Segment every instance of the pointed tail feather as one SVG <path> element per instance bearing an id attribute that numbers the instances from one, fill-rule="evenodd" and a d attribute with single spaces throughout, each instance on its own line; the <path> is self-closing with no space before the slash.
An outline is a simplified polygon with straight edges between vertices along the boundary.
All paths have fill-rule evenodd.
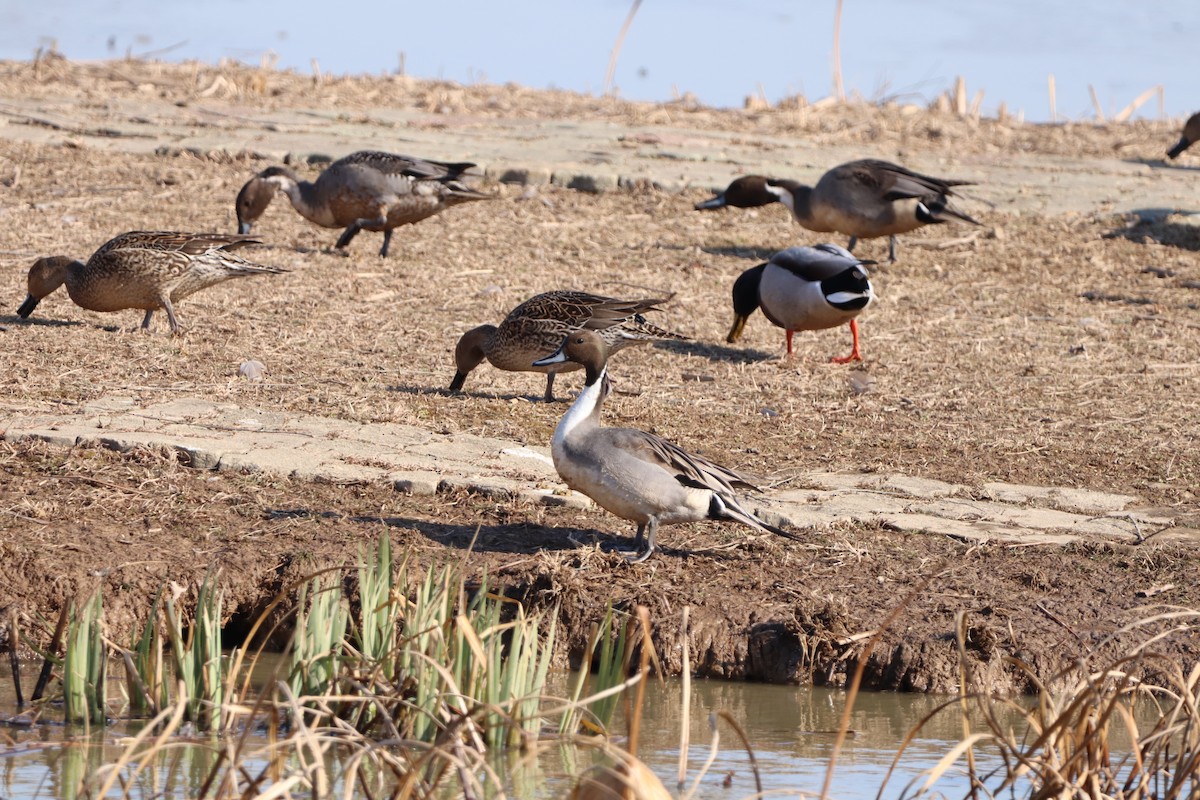
<path id="1" fill-rule="evenodd" d="M 739 522 L 757 530 L 774 534 L 796 541 L 804 541 L 802 536 L 766 522 L 741 506 L 735 497 L 714 493 L 710 513 L 714 518 L 721 518 Z"/>
<path id="2" fill-rule="evenodd" d="M 445 196 L 447 201 L 452 202 L 463 202 L 475 200 L 497 199 L 499 195 L 482 192 L 456 180 L 442 182 L 451 191 Z"/>
<path id="3" fill-rule="evenodd" d="M 944 198 L 940 198 L 918 206 L 918 220 L 929 223 L 941 223 L 953 219 L 975 225 L 981 225 L 981 223 L 965 213 L 955 208 Z M 926 210 L 929 219 L 922 219 L 921 209 Z"/>
<path id="4" fill-rule="evenodd" d="M 664 329 L 645 320 L 641 314 L 636 314 L 634 318 L 619 326 L 623 338 L 654 340 L 668 340 L 691 341 L 690 337 Z"/>
<path id="5" fill-rule="evenodd" d="M 244 276 L 268 274 L 286 274 L 293 270 L 286 268 L 259 264 L 241 259 L 236 259 L 227 257 L 221 260 L 222 266 L 240 276 Z"/>

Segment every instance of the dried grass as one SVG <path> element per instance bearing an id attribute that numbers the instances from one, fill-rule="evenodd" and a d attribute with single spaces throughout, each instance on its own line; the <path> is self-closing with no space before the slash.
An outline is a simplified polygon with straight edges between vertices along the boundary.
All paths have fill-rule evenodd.
<path id="1" fill-rule="evenodd" d="M 740 347 L 725 346 L 731 281 L 748 265 L 785 245 L 819 239 L 793 226 L 782 207 L 746 213 L 697 214 L 690 196 L 539 190 L 539 201 L 514 200 L 515 191 L 501 186 L 506 201 L 458 208 L 399 232 L 394 257 L 381 261 L 368 241 L 355 241 L 347 257 L 329 252 L 334 234 L 304 222 L 282 202 L 271 206 L 259 229 L 270 245 L 254 257 L 295 272 L 218 286 L 182 301 L 178 313 L 191 330 L 184 338 L 132 333 L 138 312 L 102 315 L 81 311 L 61 291 L 44 300 L 29 324 L 8 322 L 9 377 L 3 398 L 10 408 L 56 403 L 67 409 L 114 394 L 148 404 L 186 395 L 358 421 L 393 421 L 545 444 L 563 406 L 536 403 L 538 376 L 480 368 L 471 375 L 465 396 L 447 396 L 454 342 L 464 329 L 498 319 L 527 296 L 556 287 L 612 293 L 677 292 L 658 323 L 693 336 L 694 343 L 633 349 L 612 364 L 618 392 L 608 407 L 610 423 L 642 427 L 769 477 L 816 469 L 885 470 L 959 481 L 996 480 L 1129 491 L 1172 502 L 1198 483 L 1197 464 L 1178 449 L 1197 430 L 1195 292 L 1200 270 L 1187 252 L 1200 242 L 1166 223 L 1126 229 L 1117 218 L 982 216 L 1001 233 L 938 246 L 959 231 L 929 230 L 903 237 L 901 262 L 874 272 L 879 301 L 861 318 L 866 362 L 859 368 L 830 366 L 827 357 L 841 348 L 844 329 L 803 335 L 794 361 L 781 360 L 781 332 L 756 315 Z M 60 252 L 84 256 L 116 232 L 132 228 L 233 229 L 232 197 L 257 164 L 122 155 L 0 142 L 0 157 L 23 166 L 0 237 L 10 308 L 21 302 L 24 270 L 36 255 Z M 72 481 L 49 495 L 80 504 L 138 505 L 137 493 Z M 238 378 L 238 366 L 251 357 L 266 365 L 261 383 Z M 21 500 L 10 512 L 39 519 L 47 495 Z M 1147 264 L 1166 270 L 1170 278 L 1142 271 Z"/>

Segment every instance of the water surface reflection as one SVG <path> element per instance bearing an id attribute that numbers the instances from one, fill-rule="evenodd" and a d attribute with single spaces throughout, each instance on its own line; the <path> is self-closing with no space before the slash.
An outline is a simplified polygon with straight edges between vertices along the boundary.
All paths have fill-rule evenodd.
<path id="1" fill-rule="evenodd" d="M 711 751 L 710 715 L 723 710 L 739 723 L 749 739 L 765 790 L 775 796 L 818 795 L 832 751 L 846 696 L 842 691 L 715 681 L 694 681 L 688 727 L 690 739 L 687 787 L 697 780 Z M 53 723 L 26 729 L 8 728 L 9 748 L 0 750 L 0 797 L 76 798 L 81 779 L 118 760 L 126 737 L 136 732 L 133 725 L 120 725 L 85 736 Z M 853 735 L 846 740 L 835 771 L 832 796 L 846 800 L 876 797 L 899 746 L 914 725 L 950 698 L 869 692 L 858 696 L 850 725 Z M 566 796 L 574 776 L 597 760 L 593 750 L 567 747 L 547 738 L 536 757 L 500 753 L 491 764 L 503 777 L 509 797 L 537 799 Z M 683 717 L 681 681 L 672 680 L 648 686 L 638 753 L 671 789 L 675 788 Z M 194 743 L 178 742 L 147 768 L 129 793 L 134 797 L 195 796 L 214 766 L 223 743 L 199 739 Z M 749 758 L 733 728 L 721 721 L 716 757 L 701 779 L 696 798 L 745 798 L 757 791 Z M 924 770 L 935 764 L 962 736 L 961 720 L 955 712 L 942 712 L 926 725 L 909 747 L 885 794 L 892 797 Z M 948 796 L 965 796 L 966 782 L 960 779 L 944 779 L 938 784 Z M 0 685 L 0 717 L 16 712 L 6 683 Z M 555 675 L 551 693 L 566 695 L 569 675 Z M 247 773 L 256 775 L 267 766 L 264 761 L 247 761 Z M 252 751 L 265 743 L 251 736 L 247 746 Z M 978 762 L 986 769 L 990 759 L 984 752 Z M 619 718 L 615 729 L 623 732 L 626 724 Z"/>

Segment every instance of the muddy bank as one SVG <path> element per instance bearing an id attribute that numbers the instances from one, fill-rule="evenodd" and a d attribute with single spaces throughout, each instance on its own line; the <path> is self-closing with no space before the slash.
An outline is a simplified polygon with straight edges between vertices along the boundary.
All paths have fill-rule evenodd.
<path id="1" fill-rule="evenodd" d="M 1018 659 L 1046 678 L 1099 646 L 1108 657 L 1123 653 L 1156 628 L 1119 635 L 1119 627 L 1151 612 L 1157 602 L 1196 607 L 1195 548 L 1187 545 L 1084 543 L 1065 548 L 967 544 L 945 538 L 857 525 L 816 533 L 805 543 L 747 537 L 733 527 L 689 526 L 665 537 L 665 553 L 634 569 L 598 548 L 630 532 L 607 523 L 597 530 L 597 514 L 454 493 L 415 499 L 384 487 L 320 484 L 193 470 L 178 464 L 171 453 L 145 450 L 123 455 L 100 449 L 60 449 L 32 443 L 5 448 L 0 479 L 5 535 L 0 541 L 0 579 L 6 602 L 21 613 L 24 641 L 46 642 L 50 634 L 34 620 L 54 618 L 62 603 L 102 586 L 111 638 L 126 642 L 161 585 L 196 587 L 211 564 L 220 568 L 226 595 L 228 645 L 236 645 L 260 613 L 295 581 L 325 566 L 348 565 L 384 531 L 391 536 L 397 559 L 418 567 L 462 560 L 468 573 L 536 609 L 557 606 L 561 619 L 558 664 L 575 664 L 609 601 L 626 608 L 640 602 L 651 609 L 657 650 L 668 672 L 680 671 L 685 640 L 679 627 L 683 606 L 692 607 L 686 641 L 694 675 L 786 683 L 842 684 L 856 667 L 871 634 L 897 612 L 868 658 L 864 685 L 880 689 L 945 692 L 957 686 L 956 615 L 964 615 L 968 662 L 979 689 L 1027 690 L 1030 681 L 1011 660 Z M 1156 642 L 1153 650 L 1184 663 L 1200 656 L 1195 635 L 1177 634 Z M 287 622 L 282 614 L 273 645 L 286 640 Z M 1170 584 L 1171 588 L 1150 599 L 1140 594 Z"/>

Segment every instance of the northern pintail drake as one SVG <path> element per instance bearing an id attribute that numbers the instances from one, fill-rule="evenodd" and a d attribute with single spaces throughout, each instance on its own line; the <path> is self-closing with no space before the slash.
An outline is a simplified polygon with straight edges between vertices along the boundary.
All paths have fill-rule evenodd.
<path id="1" fill-rule="evenodd" d="M 659 525 L 710 520 L 732 520 L 758 530 L 793 538 L 799 537 L 758 518 L 738 497 L 738 489 L 758 490 L 745 476 L 691 453 L 656 435 L 635 429 L 600 426 L 601 407 L 611 388 L 606 375 L 610 350 L 600 334 L 584 329 L 567 335 L 556 352 L 534 363 L 542 367 L 572 361 L 587 370 L 584 389 L 559 422 L 552 439 L 552 460 L 561 478 L 572 489 L 586 495 L 607 511 L 638 525 L 634 553 L 626 557 L 632 564 L 646 560 L 657 548 L 656 534 Z"/>
<path id="2" fill-rule="evenodd" d="M 874 294 L 865 265 L 876 263 L 859 259 L 840 246 L 827 244 L 789 248 L 773 255 L 770 261 L 747 270 L 735 281 L 732 291 L 735 319 L 726 341 L 734 344 L 740 337 L 749 318 L 759 307 L 772 323 L 786 330 L 787 354 L 793 355 L 793 333 L 798 330 L 821 330 L 849 323 L 853 342 L 851 355 L 831 359 L 835 364 L 861 359 L 856 318 L 872 301 Z"/>
<path id="3" fill-rule="evenodd" d="M 134 308 L 147 310 L 141 328 L 148 331 L 153 313 L 160 308 L 165 310 L 172 332 L 178 334 L 182 329 L 173 304 L 197 291 L 233 278 L 260 275 L 286 273 L 287 269 L 256 264 L 241 257 L 235 251 L 262 241 L 248 236 L 213 233 L 192 233 L 157 231 L 132 231 L 115 237 L 103 245 L 84 263 L 66 256 L 41 257 L 30 268 L 28 276 L 28 296 L 17 312 L 21 318 L 28 318 L 41 300 L 65 283 L 70 297 L 78 306 L 91 311 L 108 312 Z"/>
<path id="4" fill-rule="evenodd" d="M 1179 140 L 1167 153 L 1168 157 L 1172 159 L 1176 158 L 1193 144 L 1200 140 L 1200 111 L 1190 117 L 1186 122 Z"/>
<path id="5" fill-rule="evenodd" d="M 581 369 L 581 364 L 565 361 L 536 367 L 532 362 L 559 346 L 567 333 L 583 329 L 597 331 L 612 353 L 631 345 L 661 340 L 685 340 L 689 338 L 648 323 L 642 314 L 656 310 L 670 298 L 653 298 L 625 300 L 578 291 L 558 290 L 536 295 L 514 308 L 499 325 L 482 325 L 463 334 L 454 350 L 457 369 L 449 391 L 460 391 L 469 373 L 485 359 L 499 369 L 513 371 L 535 371 L 547 374 L 544 401 L 553 402 L 553 386 L 556 373 Z"/>
<path id="6" fill-rule="evenodd" d="M 853 250 L 859 238 L 889 237 L 889 260 L 895 262 L 896 236 L 926 225 L 956 220 L 978 225 L 978 221 L 952 206 L 949 198 L 956 196 L 952 187 L 971 184 L 967 181 L 949 180 L 922 175 L 887 161 L 869 159 L 849 162 L 830 169 L 811 187 L 792 180 L 782 180 L 751 175 L 737 179 L 721 194 L 696 206 L 699 210 L 724 206 L 751 207 L 778 201 L 787 206 L 799 224 L 814 232 L 836 232 L 851 236 L 846 249 Z"/>
<path id="7" fill-rule="evenodd" d="M 261 172 L 243 186 L 235 202 L 240 234 L 246 234 L 266 210 L 277 191 L 284 192 L 297 212 L 313 223 L 328 228 L 345 228 L 334 246 L 344 249 L 360 230 L 382 231 L 384 235 L 380 256 L 387 256 L 393 229 L 402 225 L 415 223 L 455 205 L 478 200 L 494 199 L 494 195 L 477 191 L 458 179 L 475 164 L 466 162 L 447 163 L 376 151 L 359 151 L 333 162 L 312 182 L 303 180 L 289 167 L 273 166 Z"/>

